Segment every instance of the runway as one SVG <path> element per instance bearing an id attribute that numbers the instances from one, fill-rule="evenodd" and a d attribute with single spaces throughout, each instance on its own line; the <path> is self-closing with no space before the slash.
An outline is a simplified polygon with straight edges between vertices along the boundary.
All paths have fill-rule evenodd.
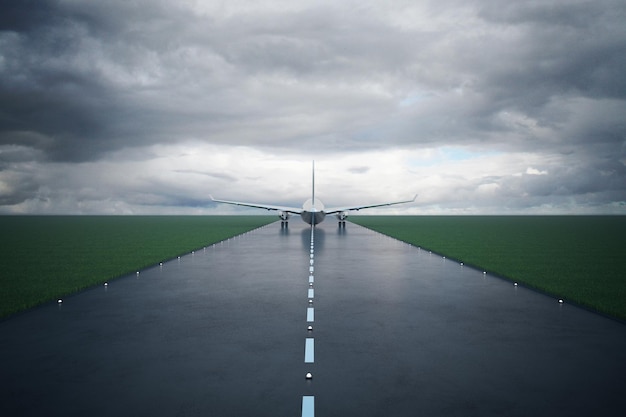
<path id="1" fill-rule="evenodd" d="M 137 416 L 408 416 L 486 416 L 623 415 L 626 410 L 626 325 L 586 311 L 376 233 L 351 223 L 343 230 L 329 219 L 314 230 L 300 221 L 292 221 L 287 230 L 276 223 L 108 283 L 0 322 L 0 361 L 2 392 L 0 415 Z"/>

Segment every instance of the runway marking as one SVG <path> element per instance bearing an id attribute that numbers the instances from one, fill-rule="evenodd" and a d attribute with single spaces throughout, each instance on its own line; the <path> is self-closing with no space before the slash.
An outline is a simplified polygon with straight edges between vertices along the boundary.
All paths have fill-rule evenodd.
<path id="1" fill-rule="evenodd" d="M 306 338 L 305 345 L 305 360 L 304 358 L 305 363 L 314 363 L 314 338 Z"/>
<path id="2" fill-rule="evenodd" d="M 302 417 L 314 417 L 314 396 L 303 396 L 302 401 Z"/>
<path id="3" fill-rule="evenodd" d="M 311 305 L 314 294 L 314 289 L 312 288 L 314 280 L 314 233 L 315 229 L 313 225 L 311 227 L 311 236 L 309 277 L 308 300 L 309 305 Z M 302 417 L 314 417 L 314 396 L 302 396 Z M 304 363 L 314 363 L 314 338 L 305 338 L 305 346 Z M 307 307 L 307 323 L 314 323 L 314 307 Z M 309 380 L 313 377 L 309 371 L 306 375 L 307 380 Z M 308 329 L 309 333 L 313 328 L 309 324 Z"/>

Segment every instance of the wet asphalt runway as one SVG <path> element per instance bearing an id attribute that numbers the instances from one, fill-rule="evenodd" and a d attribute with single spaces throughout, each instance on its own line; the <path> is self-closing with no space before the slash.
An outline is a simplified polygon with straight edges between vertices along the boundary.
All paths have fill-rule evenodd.
<path id="1" fill-rule="evenodd" d="M 67 416 L 350 416 L 557 416 L 626 416 L 626 326 L 513 284 L 349 223 L 343 231 L 330 219 L 315 229 L 312 249 L 310 227 L 295 219 L 285 231 L 277 223 L 117 280 L 0 322 L 0 416 L 62 415 Z"/>

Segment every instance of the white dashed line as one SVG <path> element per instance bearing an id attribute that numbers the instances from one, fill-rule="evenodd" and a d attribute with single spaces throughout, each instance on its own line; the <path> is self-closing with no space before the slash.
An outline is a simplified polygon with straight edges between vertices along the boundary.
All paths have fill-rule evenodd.
<path id="1" fill-rule="evenodd" d="M 314 396 L 303 396 L 302 401 L 302 417 L 314 417 Z"/>
<path id="2" fill-rule="evenodd" d="M 314 283 L 314 231 L 314 225 L 311 228 L 311 239 L 309 269 L 309 287 L 307 292 L 309 305 L 311 305 L 313 301 L 314 295 L 313 283 Z M 314 396 L 302 396 L 302 417 L 314 417 Z M 305 348 L 304 363 L 314 363 L 314 338 L 305 338 Z M 307 307 L 307 323 L 314 323 L 314 307 Z M 312 379 L 312 374 L 307 372 L 306 378 L 308 380 Z M 312 330 L 312 326 L 309 325 L 307 329 L 310 333 Z"/>
<path id="3" fill-rule="evenodd" d="M 314 338 L 306 338 L 305 345 L 305 357 L 304 362 L 307 363 L 314 363 Z"/>

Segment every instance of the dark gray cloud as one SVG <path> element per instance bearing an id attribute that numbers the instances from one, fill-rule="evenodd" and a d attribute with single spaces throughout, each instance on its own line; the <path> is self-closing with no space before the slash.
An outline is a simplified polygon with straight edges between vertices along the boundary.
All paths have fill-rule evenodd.
<path id="1" fill-rule="evenodd" d="M 201 171 L 197 170 L 192 170 L 178 169 L 171 172 L 186 174 L 190 174 L 208 176 L 208 177 L 229 182 L 234 182 L 238 179 L 234 176 L 226 173 Z"/>
<path id="2" fill-rule="evenodd" d="M 41 26 L 51 24 L 51 18 L 56 12 L 55 1 L 37 0 L 5 0 L 2 4 L 2 10 L 3 12 L 0 16 L 0 31 L 10 31 L 25 32 L 39 29 Z"/>
<path id="3" fill-rule="evenodd" d="M 240 176 L 224 167 L 184 166 L 184 156 L 163 164 L 163 149 L 195 146 L 235 155 L 248 147 L 266 155 L 307 160 L 313 155 L 327 159 L 362 152 L 418 151 L 448 147 L 484 154 L 535 155 L 534 169 L 548 174 L 513 176 L 503 164 L 482 176 L 465 171 L 446 178 L 453 182 L 463 177 L 464 201 L 477 191 L 489 196 L 489 205 L 510 204 L 527 207 L 565 204 L 567 196 L 590 206 L 615 205 L 625 200 L 626 115 L 626 6 L 619 0 L 575 1 L 566 0 L 501 2 L 497 0 L 405 2 L 268 2 L 262 6 L 252 2 L 133 1 L 79 2 L 60 0 L 6 0 L 0 10 L 0 199 L 7 208 L 28 201 L 49 201 L 48 209 L 59 199 L 81 201 L 96 198 L 86 191 L 78 197 L 52 183 L 50 170 L 80 171 L 104 162 L 124 164 L 134 159 L 137 169 L 186 180 L 185 174 L 199 174 L 210 188 L 240 178 L 262 177 L 253 169 Z M 171 189 L 162 199 L 144 191 L 140 183 L 130 189 L 112 182 L 105 187 L 110 198 L 127 208 L 134 205 L 195 206 L 206 201 L 173 179 L 162 179 Z M 355 182 L 374 173 L 372 160 L 351 162 L 345 173 Z M 453 204 L 456 184 L 437 204 Z M 223 155 L 206 156 L 218 166 Z M 285 182 L 286 192 L 295 187 Z"/>

